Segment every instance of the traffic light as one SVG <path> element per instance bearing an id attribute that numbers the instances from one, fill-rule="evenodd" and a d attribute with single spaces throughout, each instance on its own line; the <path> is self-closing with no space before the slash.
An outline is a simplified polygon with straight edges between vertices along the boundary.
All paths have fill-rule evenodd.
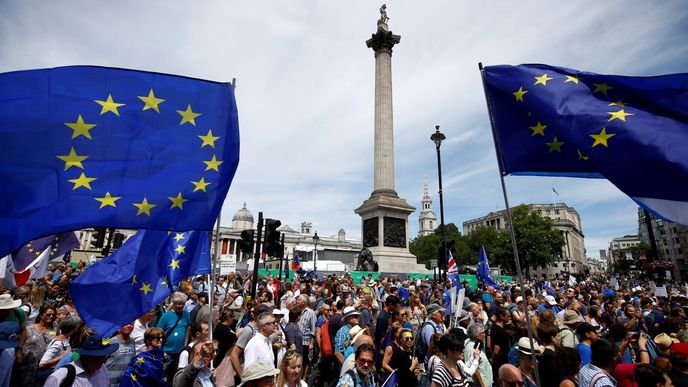
<path id="1" fill-rule="evenodd" d="M 265 232 L 264 244 L 265 248 L 264 250 L 268 256 L 279 257 L 281 243 L 280 242 L 280 232 L 276 230 L 280 227 L 281 223 L 279 220 L 273 219 L 266 219 L 265 222 L 266 231 Z"/>
<path id="2" fill-rule="evenodd" d="M 254 240 L 254 230 L 245 230 L 241 232 L 241 240 L 239 243 L 240 250 L 244 253 L 249 254 L 253 252 Z"/>
<path id="3" fill-rule="evenodd" d="M 115 249 L 119 248 L 123 244 L 125 236 L 124 235 L 124 234 L 117 232 L 119 233 L 115 233 L 114 238 L 113 244 L 113 248 Z"/>
<path id="4" fill-rule="evenodd" d="M 105 228 L 96 228 L 92 234 L 91 237 L 90 245 L 95 248 L 98 249 L 102 249 L 104 245 L 106 230 Z"/>

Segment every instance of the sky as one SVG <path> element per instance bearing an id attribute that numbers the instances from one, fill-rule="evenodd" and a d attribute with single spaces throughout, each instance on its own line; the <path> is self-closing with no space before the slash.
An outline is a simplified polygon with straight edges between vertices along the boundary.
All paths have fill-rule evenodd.
<path id="1" fill-rule="evenodd" d="M 361 219 L 353 212 L 373 191 L 374 55 L 364 42 L 375 32 L 381 2 L 357 0 L 209 1 L 74 1 L 0 0 L 0 72 L 74 65 L 98 65 L 153 71 L 226 82 L 236 79 L 241 142 L 241 160 L 221 214 L 222 226 L 230 225 L 232 216 L 245 202 L 256 218 L 259 211 L 296 229 L 307 220 L 321 236 L 335 235 L 341 227 L 350 239 L 360 240 Z M 435 213 L 439 216 L 438 181 L 435 147 L 429 138 L 437 124 L 448 139 L 441 145 L 445 222 L 459 224 L 505 207 L 478 65 L 544 63 L 597 73 L 645 76 L 688 71 L 688 8 L 685 1 L 482 1 L 387 1 L 390 30 L 402 38 L 393 51 L 392 62 L 396 172 L 396 191 L 412 205 L 421 208 L 424 177 L 428 178 Z M 614 237 L 638 233 L 637 205 L 605 180 L 521 176 L 505 178 L 510 204 L 564 202 L 580 213 L 588 257 L 597 257 Z M 409 238 L 417 235 L 419 210 L 409 217 Z M 552 187 L 560 194 L 553 197 Z"/>

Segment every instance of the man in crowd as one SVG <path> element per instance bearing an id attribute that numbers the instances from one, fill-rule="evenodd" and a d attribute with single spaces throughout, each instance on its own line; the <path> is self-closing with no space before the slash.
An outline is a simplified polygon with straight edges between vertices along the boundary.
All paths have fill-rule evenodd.
<path id="1" fill-rule="evenodd" d="M 345 325 L 340 328 L 335 337 L 335 343 L 334 348 L 335 356 L 340 364 L 342 364 L 344 360 L 344 353 L 346 349 L 346 342 L 350 339 L 349 332 L 353 327 L 359 324 L 360 313 L 352 306 L 348 306 L 344 309 L 343 320 L 345 321 Z"/>

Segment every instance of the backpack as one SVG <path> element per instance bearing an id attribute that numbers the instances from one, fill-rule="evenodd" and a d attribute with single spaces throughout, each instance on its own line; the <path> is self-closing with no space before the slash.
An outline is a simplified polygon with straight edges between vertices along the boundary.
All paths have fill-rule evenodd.
<path id="1" fill-rule="evenodd" d="M 59 387 L 71 387 L 73 384 L 76 378 L 76 371 L 74 365 L 70 364 L 63 366 L 67 369 L 67 373 L 65 377 L 60 384 Z"/>
<path id="2" fill-rule="evenodd" d="M 428 350 L 428 345 L 424 342 L 422 333 L 425 327 L 429 325 L 433 328 L 433 332 L 435 329 L 429 321 L 425 321 L 420 327 L 416 336 L 413 349 L 413 356 L 421 361 L 425 362 L 425 358 Z"/>
<path id="3" fill-rule="evenodd" d="M 321 347 L 322 345 L 321 352 L 323 358 L 330 357 L 334 356 L 334 352 L 332 344 L 332 340 L 330 339 L 329 328 L 329 320 L 322 325 L 320 332 L 321 334 Z"/>

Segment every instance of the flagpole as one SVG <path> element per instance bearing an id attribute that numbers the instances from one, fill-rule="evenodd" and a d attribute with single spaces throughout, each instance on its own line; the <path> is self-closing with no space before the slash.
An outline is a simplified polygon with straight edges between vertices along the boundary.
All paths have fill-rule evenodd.
<path id="1" fill-rule="evenodd" d="M 218 263 L 219 253 L 219 249 L 221 213 L 220 210 L 217 220 L 216 224 L 215 233 L 214 250 L 213 259 L 211 263 L 211 271 L 209 284 L 208 301 L 210 311 L 208 324 L 209 328 L 209 340 L 212 341 L 213 339 L 213 317 L 214 313 L 213 306 L 214 302 L 215 286 L 216 282 L 215 275 L 216 264 Z"/>
<path id="2" fill-rule="evenodd" d="M 504 169 L 503 162 L 497 141 L 497 139 L 492 111 L 487 90 L 485 86 L 485 73 L 481 62 L 479 68 L 481 75 L 485 96 L 493 137 L 493 142 L 495 146 L 496 155 L 498 162 L 500 179 L 506 210 L 510 233 L 519 283 L 520 287 L 525 290 L 524 279 L 520 263 L 510 207 L 503 173 Z M 526 309 L 526 325 L 531 351 L 531 357 L 534 367 L 536 381 L 536 385 L 541 385 L 538 364 L 536 358 L 534 349 L 533 328 L 531 324 L 530 317 Z"/>

